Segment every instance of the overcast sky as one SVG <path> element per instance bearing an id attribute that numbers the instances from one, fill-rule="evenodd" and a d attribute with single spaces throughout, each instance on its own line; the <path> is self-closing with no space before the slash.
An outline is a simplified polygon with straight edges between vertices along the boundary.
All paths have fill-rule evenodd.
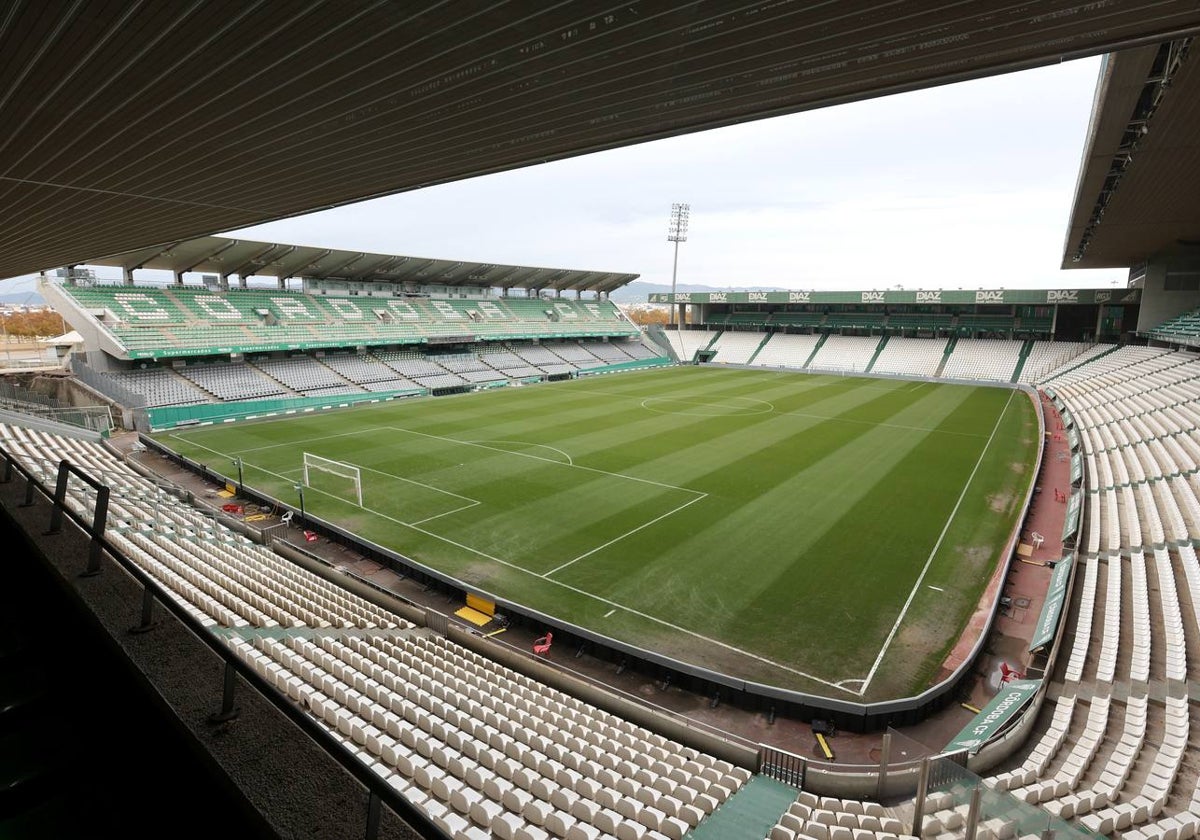
<path id="1" fill-rule="evenodd" d="M 958 288 L 1035 288 L 1125 285 L 1126 270 L 1060 271 L 1062 251 L 1100 60 L 1096 58 L 739 125 L 448 184 L 228 233 L 239 238 L 449 259 L 630 272 L 649 282 L 671 283 L 673 246 L 665 240 L 672 202 L 691 205 L 689 237 L 679 248 L 678 282 L 719 286 L 770 286 L 809 289 Z"/>

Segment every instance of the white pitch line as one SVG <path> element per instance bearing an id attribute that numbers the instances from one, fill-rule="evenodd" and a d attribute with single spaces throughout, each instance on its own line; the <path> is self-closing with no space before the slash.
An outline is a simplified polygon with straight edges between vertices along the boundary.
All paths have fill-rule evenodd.
<path id="1" fill-rule="evenodd" d="M 865 694 L 873 678 L 921 586 L 935 556 L 940 547 L 975 476 L 994 439 L 995 435 L 1016 391 L 1012 390 L 1000 413 L 973 469 L 959 496 L 904 605 L 867 676 L 864 680 L 860 695 Z"/>
<path id="2" fill-rule="evenodd" d="M 566 462 L 568 466 L 574 466 L 573 460 L 569 454 L 562 450 L 552 446 L 542 444 L 530 443 L 524 441 L 504 440 L 495 440 L 486 439 L 479 441 L 474 441 L 474 443 L 501 443 L 513 443 L 525 446 L 537 447 L 547 449 L 560 454 L 567 459 Z M 521 453 L 511 453 L 515 455 Z M 501 450 L 505 452 L 510 450 Z"/>
<path id="3" fill-rule="evenodd" d="M 424 522 L 444 516 L 482 504 L 480 501 L 422 482 L 400 476 L 384 471 L 364 466 L 356 465 L 351 462 L 344 462 L 361 470 L 384 476 L 394 480 L 416 485 L 428 490 L 468 502 L 468 504 L 441 513 L 419 521 Z M 270 473 L 281 477 L 287 477 L 291 475 L 302 476 L 303 467 L 293 469 L 283 470 L 278 473 Z M 197 446 L 204 448 L 211 452 L 215 451 L 200 444 L 192 442 Z M 249 464 L 256 469 L 260 469 L 266 472 L 270 472 L 264 468 Z"/>
<path id="4" fill-rule="evenodd" d="M 564 583 L 547 577 L 543 577 L 536 572 L 502 559 L 495 557 L 488 553 L 442 536 L 408 522 L 402 522 L 395 517 L 389 516 L 371 508 L 364 508 L 364 510 L 374 515 L 407 528 L 413 529 L 416 533 L 423 534 L 437 540 L 441 540 L 446 543 L 469 553 L 476 554 L 480 557 L 487 559 L 511 569 L 553 584 L 574 593 L 612 607 L 616 610 L 622 610 L 640 618 L 645 619 L 651 623 L 660 625 L 685 635 L 730 651 L 746 658 L 755 660 L 803 678 L 810 679 L 815 683 L 819 683 L 849 694 L 860 694 L 860 692 L 852 691 L 845 688 L 837 683 L 830 683 L 828 679 L 822 679 L 811 674 L 773 660 L 734 646 L 692 630 L 687 629 L 645 612 L 624 605 L 612 600 L 576 587 L 572 587 L 570 583 Z M 620 475 L 616 473 L 608 473 L 604 470 L 591 467 L 584 467 L 576 466 L 575 469 L 585 469 L 589 472 L 611 475 L 615 478 L 630 479 L 661 487 L 666 487 L 670 490 L 680 490 L 691 493 L 695 493 L 702 497 L 707 495 L 695 490 L 689 490 L 685 487 L 675 487 L 646 479 L 634 479 L 629 475 Z M 230 457 L 224 452 L 219 452 L 202 444 L 189 442 L 194 446 L 210 451 L 212 454 L 224 457 Z M 260 467 L 255 467 L 251 464 L 254 469 L 259 469 L 265 473 L 287 481 L 287 477 Z M 552 461 L 548 458 L 540 458 L 534 455 L 525 455 L 540 461 L 545 461 L 549 463 L 556 463 L 561 467 L 565 466 L 562 461 Z M 411 432 L 415 434 L 421 434 L 425 437 L 438 438 L 437 434 L 426 434 L 422 432 Z M 454 443 L 465 443 L 453 438 L 439 438 Z M 337 497 L 323 491 L 317 490 L 322 496 Z M 408 432 L 407 428 L 389 427 L 401 432 Z M 516 452 L 508 452 L 509 455 L 516 455 Z M 484 446 L 484 449 L 491 449 L 490 446 Z M 505 452 L 507 450 L 497 450 Z"/>
<path id="5" fill-rule="evenodd" d="M 932 585 L 928 585 L 928 588 L 939 592 L 943 592 L 946 591 L 942 588 L 937 586 Z"/>
<path id="6" fill-rule="evenodd" d="M 426 530 L 409 523 L 398 523 L 413 530 L 518 571 L 533 576 L 572 592 L 689 636 L 813 681 L 853 694 L 856 693 L 836 684 L 794 668 L 685 628 L 651 615 L 563 582 L 543 577 L 537 573 L 518 565 L 493 556 L 482 551 Z"/>
<path id="7" fill-rule="evenodd" d="M 985 436 L 980 433 L 959 432 L 937 428 L 920 427 L 864 420 L 835 415 L 831 416 L 795 411 L 797 412 L 784 412 L 785 416 L 793 416 L 850 423 L 903 430 L 971 437 L 983 438 Z"/>
<path id="8" fill-rule="evenodd" d="M 731 395 L 724 398 L 729 401 L 741 400 L 757 404 L 744 407 L 726 402 L 709 402 L 683 397 L 655 396 L 643 398 L 640 402 L 640 406 L 645 409 L 656 413 L 677 414 L 687 414 L 681 411 L 662 411 L 646 404 L 655 402 L 668 403 L 675 403 L 700 407 L 711 407 L 723 409 L 754 411 L 741 416 L 753 416 L 775 412 L 775 406 L 769 401 L 735 395 Z M 696 416 L 723 416 L 721 415 L 692 415 Z M 760 407 L 766 405 L 765 410 Z"/>
<path id="9" fill-rule="evenodd" d="M 303 444 L 315 443 L 331 439 L 362 434 L 364 430 L 360 429 L 352 432 L 339 433 L 297 440 L 276 444 L 243 449 L 230 450 L 234 454 L 249 453 L 284 447 L 290 447 Z M 190 442 L 172 432 L 171 436 L 185 442 Z M 196 443 L 197 447 L 202 445 Z M 227 456 L 226 453 L 219 453 Z"/>
<path id="10" fill-rule="evenodd" d="M 546 578 L 601 550 L 649 526 L 654 524 L 700 500 L 707 497 L 707 493 L 693 498 L 671 510 L 620 535 L 568 561 L 541 575 L 541 577 Z"/>
<path id="11" fill-rule="evenodd" d="M 432 491 L 447 495 L 475 504 L 480 504 L 480 501 L 418 481 L 393 474 L 389 472 L 375 469 L 363 466 L 358 467 L 366 471 L 386 476 L 392 479 L 416 485 Z"/>
<path id="12" fill-rule="evenodd" d="M 602 617 L 607 618 L 613 615 L 616 611 L 615 607 L 614 609 L 611 609 Z"/>
<path id="13" fill-rule="evenodd" d="M 427 517 L 412 523 L 417 525 L 432 521 L 442 517 L 450 515 L 461 511 L 470 509 L 481 504 L 481 502 L 476 501 L 469 504 Z"/>
<path id="14" fill-rule="evenodd" d="M 476 447 L 514 456 L 529 458 L 551 464 L 637 482 L 659 487 L 688 493 L 698 496 L 708 495 L 703 492 L 629 475 L 611 472 L 601 469 L 574 464 L 565 464 L 561 461 L 543 457 L 523 452 L 517 452 L 474 442 L 461 440 L 433 434 L 392 426 L 378 427 L 457 444 Z"/>

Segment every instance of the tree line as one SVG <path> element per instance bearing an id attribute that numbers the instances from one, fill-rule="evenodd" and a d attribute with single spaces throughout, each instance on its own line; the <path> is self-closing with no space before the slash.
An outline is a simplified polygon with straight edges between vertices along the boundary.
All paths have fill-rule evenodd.
<path id="1" fill-rule="evenodd" d="M 51 309 L 11 312 L 0 314 L 0 323 L 5 335 L 12 337 L 46 337 L 57 336 L 69 330 L 59 313 Z"/>

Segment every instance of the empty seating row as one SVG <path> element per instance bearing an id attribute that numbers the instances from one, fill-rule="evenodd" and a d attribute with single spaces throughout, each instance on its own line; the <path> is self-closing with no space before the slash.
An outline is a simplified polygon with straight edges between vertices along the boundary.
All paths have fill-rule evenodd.
<path id="1" fill-rule="evenodd" d="M 1184 757 L 1194 750 L 1197 732 L 1186 688 L 1195 671 L 1196 652 L 1188 647 L 1199 631 L 1200 570 L 1193 543 L 1200 534 L 1191 526 L 1196 489 L 1191 479 L 1200 464 L 1196 424 L 1180 408 L 1194 399 L 1193 383 L 1200 380 L 1200 356 L 1156 348 L 1124 347 L 1078 361 L 1045 381 L 1076 424 L 1084 459 L 1085 506 L 1075 601 L 1057 673 L 1061 690 L 1046 728 L 1024 756 L 986 781 L 995 788 L 1011 792 L 1089 830 L 1107 836 L 1178 838 L 1193 836 L 1200 824 L 1194 776 L 1185 766 Z"/>
<path id="2" fill-rule="evenodd" d="M 55 287 L 62 298 L 81 317 L 90 318 L 137 358 L 212 353 L 246 352 L 395 343 L 419 343 L 430 337 L 467 335 L 485 340 L 567 336 L 637 337 L 641 332 L 611 301 L 522 298 L 443 299 L 419 297 L 341 297 L 279 289 L 249 288 L 220 290 L 191 285 L 149 286 L 63 284 Z"/>
<path id="3" fill-rule="evenodd" d="M 102 446 L 0 425 L 2 445 L 22 458 L 33 453 L 77 459 L 114 487 L 111 533 L 114 544 L 155 578 L 209 628 L 233 631 L 221 637 L 282 695 L 308 711 L 452 837 L 490 838 L 603 837 L 681 840 L 749 780 L 752 773 L 599 709 L 439 636 L 435 636 L 285 560 L 159 490 Z M 74 493 L 71 502 L 86 511 L 87 493 Z"/>

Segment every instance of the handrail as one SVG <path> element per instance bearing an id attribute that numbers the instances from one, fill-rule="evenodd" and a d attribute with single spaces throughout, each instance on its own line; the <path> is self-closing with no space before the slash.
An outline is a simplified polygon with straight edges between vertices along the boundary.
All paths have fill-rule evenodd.
<path id="1" fill-rule="evenodd" d="M 144 595 L 142 628 L 147 627 L 148 605 L 155 600 L 223 662 L 222 709 L 211 716 L 210 720 L 219 721 L 236 715 L 233 699 L 236 688 L 235 676 L 239 676 L 302 731 L 368 791 L 366 840 L 374 840 L 378 830 L 380 804 L 384 803 L 424 836 L 450 838 L 425 812 L 412 804 L 362 761 L 345 750 L 341 742 L 310 715 L 284 696 L 231 650 L 221 637 L 209 631 L 187 611 L 168 589 L 129 558 L 104 535 L 105 517 L 101 515 L 99 498 L 103 496 L 106 507 L 109 488 L 63 458 L 60 463 L 55 490 L 51 491 L 4 446 L 0 445 L 4 468 L 0 484 L 11 483 L 17 472 L 26 480 L 26 499 L 22 507 L 33 506 L 35 490 L 52 503 L 50 527 L 45 534 L 51 536 L 61 533 L 64 516 L 81 531 L 91 537 L 94 554 L 90 555 L 84 574 L 101 574 L 100 553 L 105 553 L 128 575 L 141 585 Z M 98 491 L 97 514 L 90 523 L 65 504 L 65 492 L 69 475 L 75 475 Z"/>

